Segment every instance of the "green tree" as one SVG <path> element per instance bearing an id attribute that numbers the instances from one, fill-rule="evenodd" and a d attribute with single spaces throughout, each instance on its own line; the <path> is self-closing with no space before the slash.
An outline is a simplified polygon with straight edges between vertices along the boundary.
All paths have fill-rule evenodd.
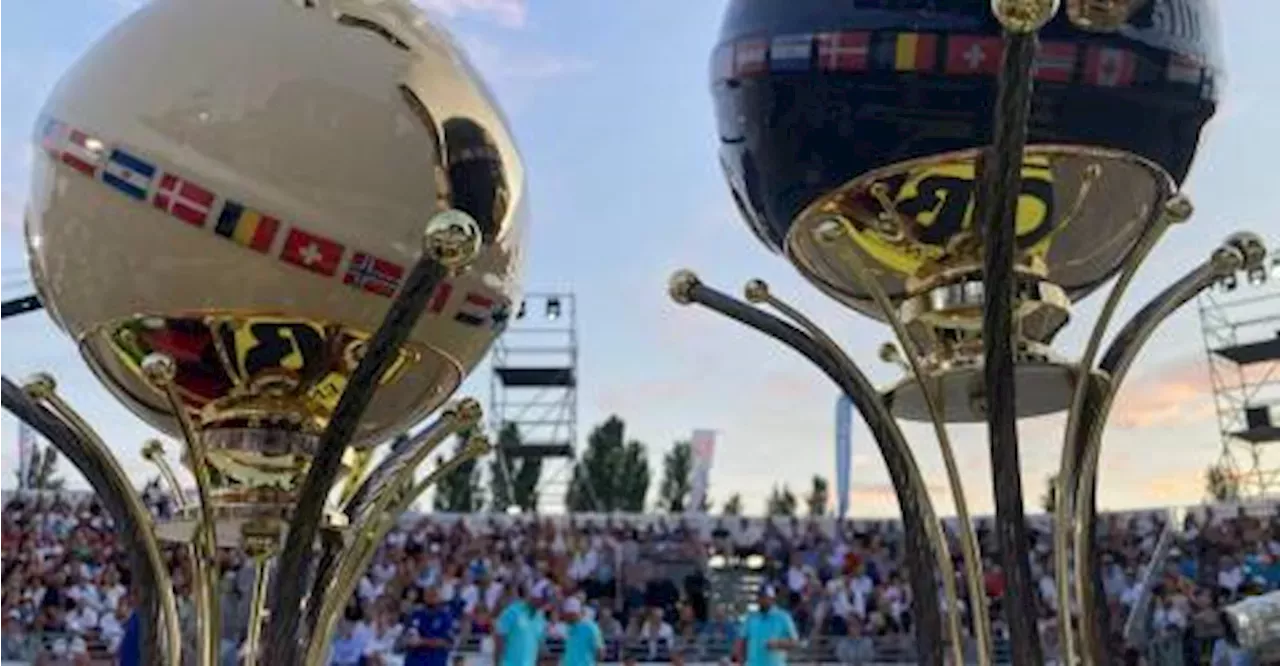
<path id="1" fill-rule="evenodd" d="M 515 467 L 515 478 L 513 484 L 513 499 L 515 504 L 522 512 L 529 513 L 536 512 L 539 498 L 538 487 L 541 475 L 542 465 L 542 459 L 535 457 L 521 457 Z"/>
<path id="2" fill-rule="evenodd" d="M 1040 499 L 1041 506 L 1047 513 L 1052 515 L 1055 511 L 1056 503 L 1058 480 L 1058 475 L 1054 474 L 1046 477 L 1045 490 Z"/>
<path id="3" fill-rule="evenodd" d="M 663 474 L 659 489 L 659 509 L 674 513 L 685 512 L 691 489 L 690 477 L 692 469 L 692 457 L 691 446 L 688 441 L 679 441 L 663 457 Z"/>
<path id="4" fill-rule="evenodd" d="M 785 483 L 782 487 L 774 486 L 767 501 L 766 508 L 766 515 L 771 516 L 794 516 L 796 511 L 797 499 Z"/>
<path id="5" fill-rule="evenodd" d="M 452 472 L 441 479 L 434 489 L 433 507 L 435 511 L 466 513 L 479 509 L 483 504 L 483 488 L 481 484 L 479 467 L 476 460 L 472 459 L 465 462 Z M 459 433 L 455 447 L 455 453 L 461 452 L 465 447 L 470 433 Z"/>
<path id="6" fill-rule="evenodd" d="M 25 484 L 18 484 L 30 490 L 41 492 L 59 492 L 65 489 L 65 480 L 58 471 L 59 457 L 57 450 L 50 445 L 42 446 L 35 442 L 31 448 L 29 461 L 25 471 L 27 476 Z M 19 469 L 17 473 L 21 474 L 23 470 Z"/>
<path id="7" fill-rule="evenodd" d="M 537 491 L 543 462 L 539 458 L 511 455 L 511 451 L 519 449 L 524 443 L 517 424 L 507 422 L 498 434 L 497 446 L 489 466 L 490 510 L 503 513 L 513 505 L 525 512 L 536 511 L 539 497 Z"/>
<path id="8" fill-rule="evenodd" d="M 733 493 L 724 504 L 722 508 L 722 514 L 726 516 L 740 516 L 742 513 L 742 499 L 740 493 Z"/>
<path id="9" fill-rule="evenodd" d="M 644 444 L 637 441 L 626 442 L 625 423 L 616 416 L 611 416 L 590 433 L 585 449 L 577 462 L 566 498 L 566 503 L 570 511 L 586 512 L 591 511 L 642 511 L 650 482 L 650 468 Z"/>
<path id="10" fill-rule="evenodd" d="M 1206 492 L 1209 498 L 1217 502 L 1231 502 L 1240 500 L 1240 483 L 1238 477 L 1224 464 L 1214 464 L 1206 468 L 1205 475 Z"/>
<path id="11" fill-rule="evenodd" d="M 812 477 L 812 483 L 810 492 L 806 499 L 807 508 L 810 516 L 817 517 L 825 516 L 830 498 L 829 484 L 826 478 L 816 475 Z"/>

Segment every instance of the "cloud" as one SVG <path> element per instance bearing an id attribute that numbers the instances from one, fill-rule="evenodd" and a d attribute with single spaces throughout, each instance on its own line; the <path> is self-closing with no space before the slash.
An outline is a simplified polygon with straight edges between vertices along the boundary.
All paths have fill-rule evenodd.
<path id="1" fill-rule="evenodd" d="M 491 40 L 471 35 L 460 35 L 459 40 L 473 63 L 489 79 L 495 81 L 542 81 L 590 71 L 594 66 L 591 62 L 577 57 L 560 55 L 538 50 L 514 49 Z"/>
<path id="2" fill-rule="evenodd" d="M 1206 360 L 1201 357 L 1173 363 L 1131 380 L 1122 387 L 1111 416 L 1111 424 L 1120 429 L 1165 428 L 1201 423 L 1214 415 L 1213 389 Z M 1275 373 L 1276 363 L 1247 366 L 1242 369 L 1244 382 L 1256 381 L 1269 373 Z"/>
<path id="3" fill-rule="evenodd" d="M 416 4 L 429 11 L 451 19 L 467 15 L 473 15 L 485 18 L 507 28 L 522 28 L 527 22 L 527 5 L 525 0 L 415 0 Z"/>

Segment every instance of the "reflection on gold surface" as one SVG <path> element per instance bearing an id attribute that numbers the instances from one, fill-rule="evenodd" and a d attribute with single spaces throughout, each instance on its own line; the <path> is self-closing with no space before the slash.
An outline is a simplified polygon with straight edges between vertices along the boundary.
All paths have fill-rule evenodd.
<path id="1" fill-rule="evenodd" d="M 256 427 L 267 421 L 288 423 L 304 432 L 321 433 L 362 356 L 369 335 L 352 329 L 293 318 L 272 317 L 206 316 L 185 318 L 141 317 L 125 320 L 110 329 L 108 335 L 112 351 L 126 367 L 141 375 L 142 360 L 152 352 L 172 357 L 176 365 L 174 384 L 183 402 L 203 427 L 235 424 Z M 380 380 L 383 386 L 394 383 L 423 356 L 416 349 L 402 348 Z"/>
<path id="2" fill-rule="evenodd" d="M 880 287 L 897 303 L 982 268 L 982 243 L 975 218 L 980 150 L 972 149 L 901 162 L 859 175 L 814 201 L 797 215 L 786 240 L 786 253 L 801 272 L 826 292 L 877 319 L 884 315 L 873 305 L 866 285 L 855 279 L 850 252 L 867 261 Z M 1151 224 L 1153 214 L 1174 191 L 1172 178 L 1155 164 L 1132 154 L 1108 149 L 1048 144 L 1029 146 L 1025 149 L 1015 219 L 1019 269 L 1060 286 L 1073 301 L 1095 289 L 1123 263 L 1143 230 Z M 831 232 L 852 242 L 830 243 Z M 832 220 L 844 220 L 850 228 L 832 224 Z"/>

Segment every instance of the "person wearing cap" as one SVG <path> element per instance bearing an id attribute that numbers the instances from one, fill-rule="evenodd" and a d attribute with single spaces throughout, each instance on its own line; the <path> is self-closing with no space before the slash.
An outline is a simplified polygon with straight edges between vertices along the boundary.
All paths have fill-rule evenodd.
<path id="1" fill-rule="evenodd" d="M 537 598 L 530 600 L 522 585 L 517 591 L 515 596 L 499 616 L 494 637 L 495 651 L 495 666 L 535 666 L 538 661 L 547 626 L 547 619 L 542 607 L 545 600 Z"/>
<path id="2" fill-rule="evenodd" d="M 437 587 L 429 587 L 424 594 L 425 607 L 415 610 L 409 618 L 405 642 L 406 652 L 403 666 L 448 666 L 449 656 L 455 642 L 457 625 L 454 615 L 442 601 Z"/>
<path id="3" fill-rule="evenodd" d="M 786 662 L 786 651 L 794 647 L 799 637 L 793 619 L 789 613 L 775 605 L 776 590 L 770 585 L 766 585 L 761 590 L 758 601 L 759 608 L 747 615 L 734 650 L 735 660 L 746 666 L 784 666 Z"/>
<path id="4" fill-rule="evenodd" d="M 560 666 L 594 666 L 603 656 L 604 644 L 600 630 L 595 622 L 584 615 L 582 602 L 575 596 L 571 596 L 565 602 L 563 608 L 564 619 L 567 626 L 564 641 L 564 650 Z"/>

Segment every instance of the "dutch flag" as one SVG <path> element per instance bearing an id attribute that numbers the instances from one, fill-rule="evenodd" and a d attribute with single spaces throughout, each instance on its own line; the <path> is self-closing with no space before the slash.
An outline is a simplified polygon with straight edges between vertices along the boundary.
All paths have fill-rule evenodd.
<path id="1" fill-rule="evenodd" d="M 156 171 L 156 167 L 120 149 L 114 149 L 103 169 L 102 180 L 108 184 L 137 200 L 145 200 L 149 191 L 152 179 Z"/>

